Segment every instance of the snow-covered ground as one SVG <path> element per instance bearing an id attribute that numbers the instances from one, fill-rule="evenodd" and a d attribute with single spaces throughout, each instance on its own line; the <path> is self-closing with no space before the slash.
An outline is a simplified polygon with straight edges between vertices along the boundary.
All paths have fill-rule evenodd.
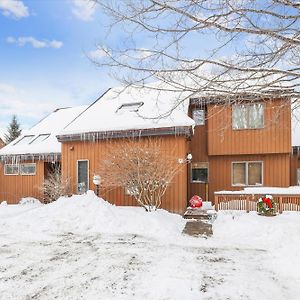
<path id="1" fill-rule="evenodd" d="M 44 205 L 33 203 L 12 206 L 0 205 L 0 299 L 102 299 L 174 300 L 203 299 L 245 299 L 266 300 L 299 299 L 300 289 L 300 214 L 291 212 L 274 217 L 262 217 L 252 213 L 226 211 L 218 213 L 218 217 L 213 225 L 214 236 L 207 239 L 184 236 L 180 233 L 185 223 L 181 217 L 162 211 L 147 213 L 140 208 L 115 207 L 101 200 L 90 192 L 86 195 L 62 199 L 52 204 Z"/>

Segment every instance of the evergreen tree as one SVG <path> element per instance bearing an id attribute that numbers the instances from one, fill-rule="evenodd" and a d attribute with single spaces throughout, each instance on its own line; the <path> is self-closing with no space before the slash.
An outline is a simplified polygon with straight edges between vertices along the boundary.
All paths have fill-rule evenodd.
<path id="1" fill-rule="evenodd" d="M 20 127 L 20 125 L 17 119 L 17 116 L 15 115 L 13 115 L 12 119 L 7 128 L 7 132 L 5 135 L 5 140 L 7 144 L 11 142 L 21 135 L 22 130 Z"/>

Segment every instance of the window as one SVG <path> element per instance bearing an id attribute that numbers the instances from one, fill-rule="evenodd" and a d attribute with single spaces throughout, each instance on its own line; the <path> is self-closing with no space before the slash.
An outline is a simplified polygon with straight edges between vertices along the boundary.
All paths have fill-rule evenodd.
<path id="1" fill-rule="evenodd" d="M 4 169 L 4 174 L 7 175 L 18 175 L 19 173 L 19 165 L 17 164 L 5 164 Z"/>
<path id="2" fill-rule="evenodd" d="M 30 144 L 35 144 L 43 141 L 47 139 L 50 135 L 51 134 L 42 134 L 38 135 L 35 139 L 32 140 Z"/>
<path id="3" fill-rule="evenodd" d="M 35 135 L 28 135 L 23 137 L 18 141 L 13 145 L 21 145 L 28 144 L 34 136 Z"/>
<path id="4" fill-rule="evenodd" d="M 241 104 L 233 105 L 232 108 L 232 128 L 235 129 L 250 129 L 263 128 L 264 126 L 264 105 L 261 103 L 252 103 L 250 104 Z"/>
<path id="5" fill-rule="evenodd" d="M 142 102 L 136 102 L 132 103 L 127 103 L 123 104 L 118 108 L 116 112 L 121 112 L 126 111 L 133 112 L 137 112 L 139 109 L 144 103 Z"/>
<path id="6" fill-rule="evenodd" d="M 191 182 L 203 183 L 207 183 L 208 181 L 208 164 L 207 162 L 203 162 L 201 163 L 192 163 L 191 166 Z"/>
<path id="7" fill-rule="evenodd" d="M 263 163 L 261 162 L 233 162 L 232 165 L 232 185 L 235 186 L 253 186 L 262 185 L 263 183 Z"/>
<path id="8" fill-rule="evenodd" d="M 36 173 L 36 164 L 34 163 L 25 163 L 20 165 L 20 174 L 23 175 L 35 175 Z"/>
<path id="9" fill-rule="evenodd" d="M 195 122 L 195 125 L 204 125 L 205 123 L 205 111 L 202 109 L 194 109 L 192 112 L 192 117 Z"/>
<path id="10" fill-rule="evenodd" d="M 89 164 L 88 160 L 81 160 L 77 161 L 77 191 L 79 194 L 83 194 L 84 193 L 88 190 L 89 186 Z"/>
<path id="11" fill-rule="evenodd" d="M 297 169 L 297 184 L 300 185 L 300 169 Z"/>

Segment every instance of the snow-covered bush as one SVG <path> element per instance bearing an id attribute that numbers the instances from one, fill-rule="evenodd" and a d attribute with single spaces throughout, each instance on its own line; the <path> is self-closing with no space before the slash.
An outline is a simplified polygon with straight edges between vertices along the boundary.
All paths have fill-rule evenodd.
<path id="1" fill-rule="evenodd" d="M 47 203 L 53 202 L 62 196 L 65 196 L 69 194 L 70 190 L 70 183 L 69 179 L 63 178 L 62 179 L 60 167 L 56 167 L 50 172 L 40 188 L 44 196 L 44 202 Z"/>
<path id="2" fill-rule="evenodd" d="M 102 161 L 99 172 L 101 176 L 103 186 L 108 188 L 115 187 L 122 187 L 128 195 L 134 197 L 136 201 L 148 211 L 155 210 L 161 206 L 162 198 L 175 175 L 183 168 L 183 164 L 178 161 L 178 157 L 169 153 L 171 151 L 166 151 L 162 146 L 161 140 L 156 139 L 129 140 L 120 147 L 111 147 L 107 153 L 110 153 L 110 157 Z"/>
<path id="3" fill-rule="evenodd" d="M 32 197 L 25 197 L 27 198 L 22 198 L 19 202 L 19 204 L 24 205 L 40 204 L 42 203 L 37 199 Z"/>

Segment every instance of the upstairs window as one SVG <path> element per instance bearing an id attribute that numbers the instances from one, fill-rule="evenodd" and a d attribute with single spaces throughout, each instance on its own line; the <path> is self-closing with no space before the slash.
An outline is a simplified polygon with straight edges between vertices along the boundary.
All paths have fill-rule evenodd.
<path id="1" fill-rule="evenodd" d="M 192 117 L 195 122 L 195 125 L 205 125 L 205 111 L 202 109 L 193 109 L 192 113 Z"/>
<path id="2" fill-rule="evenodd" d="M 19 165 L 17 164 L 5 164 L 4 169 L 4 175 L 18 175 L 19 173 Z"/>
<path id="3" fill-rule="evenodd" d="M 139 109 L 144 103 L 142 102 L 134 102 L 132 103 L 127 103 L 123 104 L 118 108 L 116 112 L 118 113 L 119 112 L 129 111 L 130 112 L 137 112 Z"/>
<path id="4" fill-rule="evenodd" d="M 47 139 L 50 135 L 51 134 L 41 134 L 37 136 L 30 144 L 34 144 L 39 143 Z"/>
<path id="5" fill-rule="evenodd" d="M 32 139 L 34 136 L 35 135 L 28 135 L 23 137 L 13 145 L 20 145 L 29 144 L 29 143 Z"/>
<path id="6" fill-rule="evenodd" d="M 232 165 L 232 185 L 235 186 L 259 186 L 263 184 L 263 163 L 261 162 L 233 162 Z"/>
<path id="7" fill-rule="evenodd" d="M 261 103 L 253 103 L 249 104 L 237 104 L 232 106 L 232 128 L 235 129 L 252 129 L 263 128 L 264 126 L 264 105 Z"/>

